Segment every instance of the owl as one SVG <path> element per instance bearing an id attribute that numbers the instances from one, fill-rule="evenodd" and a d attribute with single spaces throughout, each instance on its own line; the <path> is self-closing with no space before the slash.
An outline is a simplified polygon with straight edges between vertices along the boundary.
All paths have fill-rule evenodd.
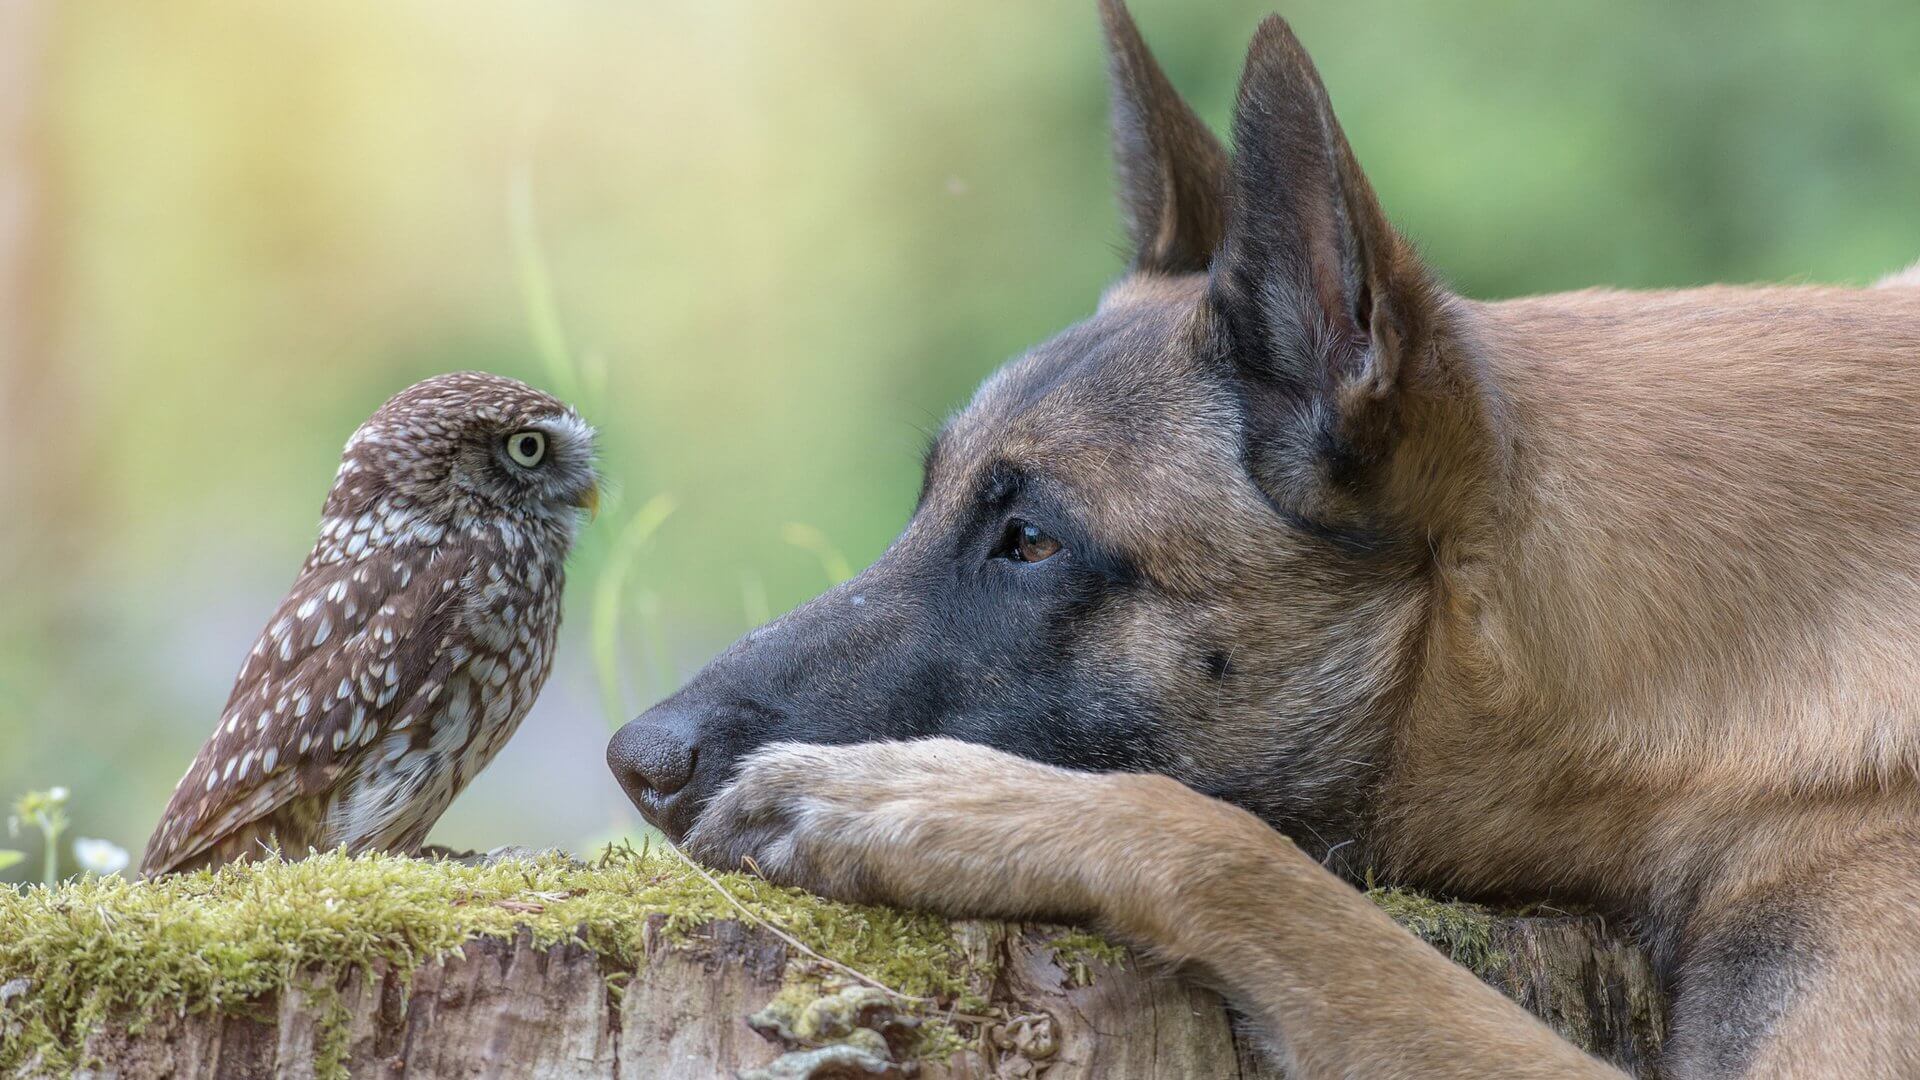
<path id="1" fill-rule="evenodd" d="M 314 849 L 415 851 L 460 789 L 490 761 L 520 723 L 549 673 L 560 616 L 564 562 L 584 513 L 598 507 L 593 431 L 571 407 L 518 381 L 482 373 L 456 373 L 428 379 L 395 395 L 348 439 L 314 545 L 296 580 L 246 658 L 217 727 L 176 788 L 146 850 L 142 872 L 151 875 L 218 864 L 276 849 L 292 857 Z"/>

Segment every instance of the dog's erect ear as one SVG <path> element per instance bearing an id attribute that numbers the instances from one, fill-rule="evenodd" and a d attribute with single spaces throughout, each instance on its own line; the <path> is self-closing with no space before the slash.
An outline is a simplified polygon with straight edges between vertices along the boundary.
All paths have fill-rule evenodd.
<path id="1" fill-rule="evenodd" d="M 1266 462 L 1257 452 L 1250 463 L 1269 493 L 1305 483 L 1301 453 L 1311 449 L 1319 479 L 1351 485 L 1355 470 L 1384 455 L 1397 431 L 1400 388 L 1411 358 L 1427 347 L 1435 301 L 1416 255 L 1389 225 L 1344 138 L 1315 67 L 1286 22 L 1275 15 L 1261 24 L 1250 50 L 1237 101 L 1227 236 L 1211 275 L 1212 302 L 1225 326 L 1228 350 L 1245 375 L 1253 400 L 1269 399 L 1267 422 L 1313 417 L 1317 430 L 1285 432 Z"/>
<path id="2" fill-rule="evenodd" d="M 1122 206 L 1132 243 L 1136 270 L 1166 273 L 1204 272 L 1224 233 L 1227 156 L 1217 139 L 1175 90 L 1147 48 L 1122 0 L 1099 0 L 1109 51 L 1112 135 Z"/>

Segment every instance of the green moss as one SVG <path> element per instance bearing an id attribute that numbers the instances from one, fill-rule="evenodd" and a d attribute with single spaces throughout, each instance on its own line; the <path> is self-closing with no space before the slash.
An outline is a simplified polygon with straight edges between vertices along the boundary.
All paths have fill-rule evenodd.
<path id="1" fill-rule="evenodd" d="M 321 1077 L 338 1077 L 346 1075 L 346 1063 L 350 1049 L 350 1012 L 338 987 L 331 979 L 308 990 L 315 996 L 310 999 L 319 1011 L 320 1018 L 316 1025 L 315 1074 Z"/>
<path id="2" fill-rule="evenodd" d="M 75 1067 L 87 1032 L 107 1015 L 150 1017 L 162 1012 L 240 1011 L 262 996 L 278 992 L 303 970 L 318 976 L 313 985 L 330 986 L 382 963 L 406 973 L 479 937 L 512 938 L 523 926 L 541 948 L 574 938 L 620 967 L 644 961 L 643 933 L 650 916 L 663 915 L 670 935 L 739 913 L 707 882 L 671 856 L 625 851 L 590 867 L 553 855 L 477 867 L 380 855 L 321 855 L 297 862 L 266 861 L 146 882 L 97 877 L 54 888 L 0 888 L 0 985 L 24 978 L 31 989 L 11 997 L 0 1017 L 0 1072 L 35 1060 L 52 1073 Z M 961 963 L 947 922 L 930 916 L 832 903 L 744 875 L 724 874 L 716 878 L 738 901 L 817 951 L 905 993 L 951 1003 L 965 995 Z M 322 1051 L 332 1058 L 342 1051 L 322 1024 Z M 794 958 L 803 979 L 808 960 Z"/>
<path id="3" fill-rule="evenodd" d="M 1448 954 L 1451 959 L 1482 976 L 1505 960 L 1492 946 L 1493 915 L 1484 908 L 1468 903 L 1438 901 L 1411 891 L 1387 888 L 1371 888 L 1366 895 L 1398 923 Z"/>
<path id="4" fill-rule="evenodd" d="M 1124 965 L 1129 955 L 1126 949 L 1112 943 L 1100 935 L 1083 930 L 1069 930 L 1060 934 L 1049 942 L 1055 964 L 1067 975 L 1067 985 L 1076 987 L 1090 985 L 1096 977 L 1095 964 L 1116 968 Z"/>

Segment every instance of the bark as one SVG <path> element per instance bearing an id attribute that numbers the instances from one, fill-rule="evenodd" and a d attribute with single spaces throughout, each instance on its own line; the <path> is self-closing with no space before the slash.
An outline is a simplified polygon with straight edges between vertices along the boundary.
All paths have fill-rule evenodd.
<path id="1" fill-rule="evenodd" d="M 1211 991 L 1127 960 L 1116 966 L 1057 947 L 1060 929 L 963 922 L 956 929 L 993 1008 L 956 1028 L 971 1044 L 943 1060 L 912 1060 L 916 1018 L 896 1012 L 886 995 L 857 985 L 810 1001 L 781 994 L 789 948 L 769 931 L 720 921 L 681 938 L 654 933 L 646 962 L 636 971 L 616 971 L 578 943 L 536 951 L 527 939 L 472 941 L 462 953 L 408 974 L 378 970 L 335 986 L 302 982 L 244 1015 L 166 1017 L 135 1033 L 109 1022 L 88 1041 L 100 1078 L 323 1076 L 338 1060 L 356 1077 L 521 1077 L 689 1080 L 734 1075 L 752 1079 L 852 1076 L 974 1080 L 1033 1077 L 1055 1080 L 1214 1077 L 1273 1080 L 1283 1076 Z M 1591 918 L 1495 918 L 1480 974 L 1578 1044 L 1642 1077 L 1653 1077 L 1665 1022 L 1664 1006 L 1644 955 Z"/>

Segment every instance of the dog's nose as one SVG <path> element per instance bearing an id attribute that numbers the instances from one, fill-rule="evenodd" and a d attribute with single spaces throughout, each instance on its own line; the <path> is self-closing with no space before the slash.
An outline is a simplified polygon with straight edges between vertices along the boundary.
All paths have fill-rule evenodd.
<path id="1" fill-rule="evenodd" d="M 608 744 L 608 762 L 629 792 L 644 791 L 659 795 L 672 795 L 682 789 L 692 777 L 696 756 L 695 749 L 680 732 L 643 716 L 623 726 Z"/>
<path id="2" fill-rule="evenodd" d="M 621 728 L 608 743 L 607 763 L 625 792 L 647 821 L 677 842 L 693 827 L 706 803 L 730 778 L 741 755 L 771 740 L 778 714 L 766 706 L 682 692 L 656 705 Z"/>
<path id="3" fill-rule="evenodd" d="M 607 763 L 623 789 L 648 821 L 674 837 L 678 835 L 675 807 L 694 776 L 699 751 L 688 719 L 662 707 L 658 707 L 623 726 L 611 739 L 607 749 Z"/>

